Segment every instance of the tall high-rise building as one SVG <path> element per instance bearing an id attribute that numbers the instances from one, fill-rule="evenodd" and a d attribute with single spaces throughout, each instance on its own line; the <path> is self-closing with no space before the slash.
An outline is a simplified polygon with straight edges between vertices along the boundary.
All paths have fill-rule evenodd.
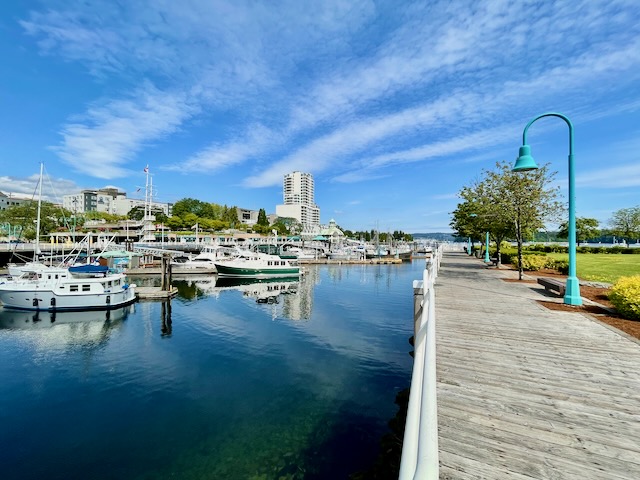
<path id="1" fill-rule="evenodd" d="M 314 182 L 312 174 L 295 171 L 284 176 L 283 195 L 284 205 L 276 205 L 276 212 L 277 216 L 294 218 L 301 223 L 305 231 L 311 231 L 320 224 L 320 209 L 314 202 Z"/>

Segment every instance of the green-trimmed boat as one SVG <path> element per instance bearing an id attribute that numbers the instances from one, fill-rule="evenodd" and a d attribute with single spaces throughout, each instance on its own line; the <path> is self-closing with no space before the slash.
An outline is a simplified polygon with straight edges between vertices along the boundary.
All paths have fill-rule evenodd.
<path id="1" fill-rule="evenodd" d="M 219 276 L 224 277 L 249 278 L 264 278 L 295 277 L 301 274 L 300 267 L 296 264 L 287 259 L 283 259 L 276 255 L 272 255 L 258 252 L 253 252 L 243 251 L 232 259 L 214 263 Z"/>

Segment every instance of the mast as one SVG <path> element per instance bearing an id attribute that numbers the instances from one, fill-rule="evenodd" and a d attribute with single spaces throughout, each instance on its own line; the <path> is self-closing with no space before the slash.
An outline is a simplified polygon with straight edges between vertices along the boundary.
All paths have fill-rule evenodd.
<path id="1" fill-rule="evenodd" d="M 39 179 L 38 198 L 37 217 L 36 226 L 36 245 L 34 251 L 34 256 L 33 260 L 36 261 L 40 251 L 39 244 L 40 246 L 40 231 L 41 209 L 42 188 L 43 170 L 43 164 L 41 161 L 40 166 L 40 174 Z"/>

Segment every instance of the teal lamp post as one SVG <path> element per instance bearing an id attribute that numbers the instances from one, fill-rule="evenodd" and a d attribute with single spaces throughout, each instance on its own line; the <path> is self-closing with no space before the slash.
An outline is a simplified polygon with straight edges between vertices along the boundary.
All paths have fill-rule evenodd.
<path id="1" fill-rule="evenodd" d="M 552 116 L 561 118 L 566 122 L 569 128 L 569 150 L 568 163 L 569 187 L 569 269 L 564 300 L 564 304 L 575 305 L 582 305 L 582 300 L 580 295 L 579 284 L 576 273 L 576 226 L 575 203 L 575 186 L 573 126 L 570 120 L 564 115 L 557 113 L 544 113 L 531 120 L 526 126 L 523 132 L 523 144 L 519 150 L 519 155 L 512 170 L 516 172 L 532 170 L 539 168 L 531 154 L 531 149 L 527 142 L 527 132 L 530 126 L 540 118 Z"/>
<path id="2" fill-rule="evenodd" d="M 486 234 L 485 251 L 485 255 L 484 259 L 485 263 L 489 263 L 490 262 L 489 249 L 489 242 L 490 240 L 489 235 L 489 231 L 487 231 Z"/>
<path id="3" fill-rule="evenodd" d="M 489 231 L 486 231 L 485 252 L 484 259 L 485 263 L 489 263 L 490 261 L 489 250 L 489 240 L 490 242 L 489 235 Z M 478 216 L 478 215 L 472 212 L 469 216 L 475 218 L 479 217 Z M 493 215 L 481 215 L 481 217 L 486 217 L 491 216 Z"/>

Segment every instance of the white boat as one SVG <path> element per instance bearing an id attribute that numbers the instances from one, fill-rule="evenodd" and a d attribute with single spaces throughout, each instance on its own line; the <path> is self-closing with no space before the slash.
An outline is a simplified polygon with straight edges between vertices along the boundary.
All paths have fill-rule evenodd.
<path id="1" fill-rule="evenodd" d="M 45 270 L 33 270 L 23 273 L 20 277 L 0 282 L 0 301 L 5 308 L 10 308 L 28 310 L 46 310 L 53 311 L 107 309 L 116 308 L 136 301 L 135 285 L 129 285 L 124 273 L 84 274 L 73 274 L 66 268 L 50 267 Z"/>
<path id="2" fill-rule="evenodd" d="M 327 254 L 327 257 L 332 260 L 363 260 L 365 257 L 365 251 L 364 247 L 360 246 L 346 246 L 341 248 L 335 249 Z"/>
<path id="3" fill-rule="evenodd" d="M 259 252 L 239 251 L 237 256 L 229 260 L 215 262 L 216 269 L 219 276 L 227 277 L 246 278 L 264 278 L 291 277 L 300 275 L 300 267 L 287 259 L 283 259 L 276 255 L 271 255 Z"/>
<path id="4" fill-rule="evenodd" d="M 10 263 L 7 266 L 8 272 L 10 276 L 15 278 L 19 277 L 26 272 L 31 271 L 40 271 L 49 269 L 50 267 L 40 262 L 36 261 L 33 261 L 22 264 Z"/>
<path id="5" fill-rule="evenodd" d="M 204 246 L 202 251 L 197 255 L 184 261 L 173 261 L 171 265 L 185 269 L 209 269 L 214 270 L 216 261 L 217 262 L 225 261 L 233 256 L 232 253 L 236 251 L 227 247 L 218 247 Z"/>

